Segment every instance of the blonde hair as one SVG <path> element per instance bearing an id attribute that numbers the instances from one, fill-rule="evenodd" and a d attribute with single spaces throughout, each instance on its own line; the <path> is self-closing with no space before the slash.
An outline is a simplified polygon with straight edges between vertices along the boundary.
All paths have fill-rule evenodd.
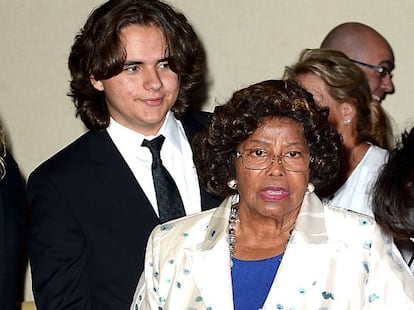
<path id="1" fill-rule="evenodd" d="M 390 150 L 394 147 L 393 142 L 394 140 L 392 127 L 388 118 L 382 106 L 379 102 L 372 101 L 370 106 L 371 112 L 371 123 L 372 121 L 371 133 L 375 140 L 379 146 L 385 149 Z"/>
<path id="2" fill-rule="evenodd" d="M 376 138 L 372 133 L 373 129 L 373 120 L 370 107 L 371 97 L 370 89 L 364 72 L 347 57 L 344 53 L 337 51 L 325 49 L 305 49 L 301 54 L 297 63 L 285 69 L 284 78 L 295 79 L 300 75 L 309 73 L 317 76 L 323 80 L 326 85 L 327 92 L 338 102 L 350 102 L 355 106 L 356 110 L 357 142 L 363 142 L 365 141 L 380 145 Z"/>

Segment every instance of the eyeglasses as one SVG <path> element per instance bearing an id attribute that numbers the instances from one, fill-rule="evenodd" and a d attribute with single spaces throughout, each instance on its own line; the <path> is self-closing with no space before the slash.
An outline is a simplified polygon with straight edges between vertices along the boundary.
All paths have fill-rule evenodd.
<path id="1" fill-rule="evenodd" d="M 362 62 L 357 60 L 351 59 L 349 59 L 353 62 L 360 65 L 364 66 L 373 70 L 379 73 L 381 77 L 381 78 L 385 78 L 387 75 L 391 76 L 391 71 L 394 69 L 390 69 L 383 66 L 378 66 Z"/>
<path id="2" fill-rule="evenodd" d="M 295 172 L 302 172 L 308 170 L 309 164 L 314 159 L 310 157 L 308 153 L 304 153 L 300 151 L 289 151 L 283 154 L 279 155 L 273 154 L 261 148 L 251 148 L 253 149 L 248 149 L 242 152 L 236 151 L 236 158 L 242 160 L 243 168 L 251 170 L 263 170 L 269 168 L 274 162 L 277 157 L 277 161 L 285 170 Z"/>

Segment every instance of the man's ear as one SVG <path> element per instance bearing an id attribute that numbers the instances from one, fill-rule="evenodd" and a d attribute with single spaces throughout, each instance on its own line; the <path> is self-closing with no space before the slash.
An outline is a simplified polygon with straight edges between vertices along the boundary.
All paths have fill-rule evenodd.
<path id="1" fill-rule="evenodd" d="M 94 88 L 99 91 L 103 91 L 104 89 L 103 83 L 99 80 L 96 80 L 92 74 L 90 76 L 90 81 Z"/>

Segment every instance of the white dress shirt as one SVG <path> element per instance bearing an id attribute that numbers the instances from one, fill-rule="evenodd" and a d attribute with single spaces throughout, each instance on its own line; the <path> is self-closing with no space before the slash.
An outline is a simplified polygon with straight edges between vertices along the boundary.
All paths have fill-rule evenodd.
<path id="1" fill-rule="evenodd" d="M 181 122 L 176 119 L 172 112 L 168 112 L 165 120 L 157 135 L 153 136 L 145 136 L 137 132 L 123 126 L 111 118 L 107 131 L 119 151 L 131 170 L 153 207 L 158 216 L 158 210 L 151 168 L 152 160 L 152 156 L 148 148 L 141 146 L 144 139 L 151 140 L 162 134 L 165 138 L 161 151 L 161 159 L 164 165 L 175 181 L 180 193 L 185 209 L 187 215 L 201 211 L 201 201 L 199 184 L 197 174 L 193 160 L 193 153 Z"/>

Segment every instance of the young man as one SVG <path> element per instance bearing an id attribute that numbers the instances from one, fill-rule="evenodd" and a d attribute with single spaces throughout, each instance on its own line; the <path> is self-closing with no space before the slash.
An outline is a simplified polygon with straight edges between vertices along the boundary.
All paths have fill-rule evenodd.
<path id="1" fill-rule="evenodd" d="M 163 2 L 152 0 L 111 0 L 94 10 L 75 39 L 69 59 L 69 68 L 72 76 L 70 93 L 80 117 L 90 131 L 44 163 L 31 174 L 28 184 L 30 211 L 29 248 L 35 301 L 38 309 L 129 309 L 135 288 L 143 268 L 144 252 L 148 236 L 155 225 L 166 220 L 214 207 L 220 202 L 200 189 L 190 146 L 193 135 L 204 127 L 207 120 L 205 113 L 185 113 L 192 101 L 192 96 L 201 82 L 204 71 L 204 59 L 199 41 L 185 17 Z M 174 198 L 167 196 L 174 191 L 171 186 L 160 190 L 157 169 L 162 166 L 164 175 L 168 173 L 178 191 Z M 152 141 L 158 141 L 161 136 L 161 161 L 149 146 Z M 168 208 L 173 209 L 173 205 L 178 206 L 172 214 Z"/>

